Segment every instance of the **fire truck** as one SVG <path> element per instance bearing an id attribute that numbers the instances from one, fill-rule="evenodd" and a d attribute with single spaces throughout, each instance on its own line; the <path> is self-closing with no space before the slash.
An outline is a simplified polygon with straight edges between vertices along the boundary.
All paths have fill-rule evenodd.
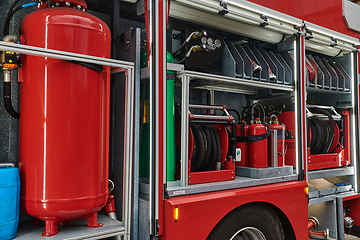
<path id="1" fill-rule="evenodd" d="M 360 4 L 347 0 L 288 1 L 240 0 L 119 0 L 113 1 L 85 0 L 3 0 L 0 7 L 3 38 L 0 44 L 4 99 L 0 113 L 0 163 L 0 239 L 7 239 L 195 239 L 267 240 L 346 239 L 350 235 L 360 236 L 359 137 L 359 61 Z"/>

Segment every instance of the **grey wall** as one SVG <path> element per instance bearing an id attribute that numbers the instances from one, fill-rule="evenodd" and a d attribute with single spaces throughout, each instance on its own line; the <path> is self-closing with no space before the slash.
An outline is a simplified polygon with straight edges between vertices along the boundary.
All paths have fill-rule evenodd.
<path id="1" fill-rule="evenodd" d="M 0 99 L 0 162 L 6 163 L 11 162 L 18 166 L 18 152 L 19 130 L 19 121 L 11 117 L 6 111 L 4 105 L 4 101 Z M 21 22 L 24 16 L 29 13 L 35 10 L 37 8 L 34 6 L 19 10 L 13 17 L 10 23 L 10 34 L 16 33 L 20 27 Z M 12 100 L 15 110 L 19 111 L 19 99 L 20 87 L 17 81 L 17 70 L 12 70 Z M 3 39 L 3 27 L 7 13 L 14 0 L 1 0 L 0 7 L 0 38 Z M 1 77 L 0 92 L 3 96 L 3 77 L 1 72 Z M 30 2 L 27 0 L 21 0 L 18 5 Z"/>

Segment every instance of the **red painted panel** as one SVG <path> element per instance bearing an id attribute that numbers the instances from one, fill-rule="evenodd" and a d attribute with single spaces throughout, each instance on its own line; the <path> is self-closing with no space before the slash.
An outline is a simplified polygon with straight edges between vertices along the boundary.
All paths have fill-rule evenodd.
<path id="1" fill-rule="evenodd" d="M 344 198 L 343 201 L 343 208 L 350 207 L 351 210 L 349 214 L 346 215 L 349 216 L 355 221 L 355 225 L 360 225 L 360 215 L 358 214 L 360 211 L 360 195 L 354 195 L 356 196 L 352 196 L 352 198 Z"/>
<path id="2" fill-rule="evenodd" d="M 230 190 L 208 193 L 187 196 L 175 197 L 165 201 L 164 208 L 164 234 L 160 239 L 162 240 L 205 239 L 220 220 L 228 213 L 237 207 L 250 202 L 267 202 L 276 206 L 283 211 L 290 221 L 294 229 L 296 235 L 296 239 L 307 239 L 308 198 L 305 195 L 304 189 L 306 186 L 306 182 L 297 181 L 291 182 Z M 174 221 L 174 210 L 176 205 L 179 210 L 179 217 L 178 221 Z"/>
<path id="3" fill-rule="evenodd" d="M 295 1 L 274 0 L 270 1 L 266 0 L 248 0 L 250 1 L 269 8 L 292 16 L 301 19 L 330 29 L 354 37 L 359 38 L 359 34 L 353 31 L 348 30 L 342 14 L 342 0 L 309 0 Z"/>

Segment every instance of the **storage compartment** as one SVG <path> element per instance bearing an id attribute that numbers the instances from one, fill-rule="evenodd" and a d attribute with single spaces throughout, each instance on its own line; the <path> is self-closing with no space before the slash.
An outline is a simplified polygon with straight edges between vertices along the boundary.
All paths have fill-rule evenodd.
<path id="1" fill-rule="evenodd" d="M 217 24 L 207 21 L 206 27 L 199 19 L 204 17 L 217 19 L 217 15 L 201 12 L 193 8 L 189 9 L 186 3 L 175 2 L 171 6 L 167 42 L 167 51 L 173 54 L 175 65 L 168 65 L 168 70 L 174 70 L 176 75 L 175 88 L 175 98 L 177 113 L 175 117 L 176 139 L 176 168 L 175 181 L 167 181 L 168 196 L 180 195 L 258 185 L 298 179 L 299 168 L 298 143 L 300 136 L 288 134 L 293 142 L 292 146 L 287 146 L 286 141 L 287 127 L 279 117 L 282 113 L 290 111 L 298 113 L 299 95 L 295 94 L 296 84 L 299 80 L 299 71 L 294 70 L 299 66 L 299 30 L 293 24 L 297 19 L 290 23 L 283 22 L 284 28 L 273 28 L 269 29 L 251 25 L 245 25 L 258 31 L 249 32 L 229 31 L 225 25 Z M 220 139 L 221 159 L 209 167 L 203 162 L 210 162 L 214 143 L 213 136 L 209 130 L 211 126 L 219 127 L 217 134 Z M 178 15 L 178 11 L 187 13 L 186 22 L 183 15 Z M 261 37 L 268 33 L 276 38 Z M 301 128 L 301 124 L 294 123 L 295 126 Z M 296 132 L 295 128 L 288 128 Z"/>
<path id="2" fill-rule="evenodd" d="M 329 169 L 353 165 L 355 151 L 357 139 L 354 138 L 354 133 L 357 132 L 355 112 L 353 108 L 358 105 L 355 99 L 357 89 L 354 89 L 357 62 L 354 45 L 357 40 L 312 24 L 307 22 L 307 32 L 305 44 L 307 62 L 306 71 L 307 94 L 306 96 L 307 106 L 306 111 L 308 130 L 307 128 L 308 159 L 307 170 L 311 170 Z"/>

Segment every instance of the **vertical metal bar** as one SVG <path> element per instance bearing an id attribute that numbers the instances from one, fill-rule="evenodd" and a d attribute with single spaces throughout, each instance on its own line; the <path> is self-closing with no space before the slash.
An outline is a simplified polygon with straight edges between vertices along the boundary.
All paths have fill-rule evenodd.
<path id="1" fill-rule="evenodd" d="M 215 105 L 215 91 L 213 90 L 209 90 L 210 94 L 210 105 Z M 214 110 L 213 109 L 209 111 L 211 112 L 209 113 L 214 114 Z"/>
<path id="2" fill-rule="evenodd" d="M 131 229 L 131 217 L 132 183 L 133 179 L 132 174 L 133 166 L 133 134 L 134 130 L 133 126 L 134 108 L 134 68 L 125 71 L 126 77 L 126 88 L 125 97 L 126 101 L 125 116 L 125 125 L 124 134 L 125 140 L 124 145 L 124 156 L 125 164 L 124 168 L 125 180 L 125 190 L 124 195 L 125 197 L 123 213 L 123 221 L 125 228 L 124 240 L 130 239 Z"/>
<path id="3" fill-rule="evenodd" d="M 149 82 L 149 122 L 150 140 L 149 147 L 150 169 L 150 180 L 149 178 L 150 186 L 149 198 L 150 204 L 150 234 L 154 236 L 156 222 L 155 224 L 156 215 L 155 217 L 156 212 L 155 207 L 157 203 L 155 202 L 156 190 L 157 186 L 155 181 L 156 179 L 155 173 L 156 169 L 155 156 L 156 156 L 155 152 L 156 144 L 153 143 L 156 141 L 154 128 L 154 126 L 156 130 L 154 116 L 154 105 L 155 107 L 154 98 L 154 89 L 155 85 L 154 80 L 154 73 L 156 64 L 153 59 L 154 51 L 153 41 L 154 29 L 153 23 L 154 19 L 153 8 L 153 0 L 144 0 L 148 2 L 148 6 L 149 12 L 145 12 L 145 14 L 149 14 L 149 32 L 148 30 L 149 37 L 149 41 L 148 45 L 150 49 L 149 62 L 148 60 L 149 66 L 150 75 Z"/>
<path id="4" fill-rule="evenodd" d="M 358 137 L 360 132 L 358 122 L 359 124 L 360 119 L 359 98 L 359 85 L 360 81 L 358 71 L 359 73 L 358 65 L 359 57 L 359 53 L 355 52 L 356 53 L 352 53 L 352 76 L 352 82 L 353 82 L 351 91 L 353 95 L 353 106 L 354 112 L 353 110 L 354 117 L 350 120 L 354 121 L 354 124 L 350 124 L 352 125 L 354 129 L 352 132 L 352 138 L 354 142 L 352 145 L 353 150 L 352 159 L 351 161 L 354 166 L 355 170 L 354 179 L 354 188 L 357 193 L 359 193 L 360 191 L 358 179 L 360 174 L 359 153 L 360 146 L 360 142 Z"/>
<path id="5" fill-rule="evenodd" d="M 344 223 L 343 206 L 343 201 L 342 197 L 336 197 L 336 203 L 337 215 L 337 224 L 338 234 L 337 239 L 340 240 L 344 240 Z"/>
<path id="6" fill-rule="evenodd" d="M 150 79 L 152 87 L 152 93 L 151 93 L 153 100 L 151 104 L 152 108 L 152 131 L 153 135 L 152 140 L 152 148 L 153 154 L 151 159 L 153 163 L 152 190 L 153 195 L 151 196 L 152 202 L 151 226 L 153 235 L 162 235 L 163 231 L 163 186 L 164 182 L 163 177 L 163 165 L 166 158 L 166 145 L 164 141 L 166 138 L 166 124 L 164 121 L 166 118 L 166 92 L 166 44 L 165 40 L 166 28 L 166 0 L 152 0 L 150 8 L 151 9 L 150 22 L 151 29 L 150 42 L 151 52 L 150 56 L 151 68 L 152 70 Z"/>
<path id="7" fill-rule="evenodd" d="M 188 150 L 189 128 L 189 84 L 190 80 L 188 76 L 183 75 L 181 78 L 182 84 L 182 94 L 181 115 L 181 176 L 180 180 L 182 186 L 187 186 L 189 182 L 188 169 Z"/>
<path id="8" fill-rule="evenodd" d="M 305 85 L 305 81 L 303 72 L 305 71 L 305 43 L 304 36 L 301 36 L 297 38 L 294 44 L 295 59 L 295 71 L 294 75 L 295 85 L 295 102 L 296 110 L 295 108 L 296 122 L 296 148 L 298 160 L 297 163 L 297 172 L 299 175 L 299 180 L 307 180 L 306 174 L 307 172 L 307 140 L 306 111 L 306 96 L 305 92 L 306 90 Z"/>
<path id="9" fill-rule="evenodd" d="M 162 16 L 163 22 L 161 23 L 162 25 L 162 45 L 160 45 L 163 58 L 162 65 L 163 78 L 161 79 L 163 86 L 163 91 L 162 89 L 163 97 L 163 102 L 162 106 L 163 112 L 163 145 L 164 146 L 163 151 L 163 185 L 167 183 L 167 147 L 168 149 L 167 142 L 167 61 L 166 40 L 166 24 L 167 0 L 163 0 L 162 6 L 163 8 Z"/>
<path id="10" fill-rule="evenodd" d="M 136 43 L 135 50 L 135 68 L 133 73 L 134 97 L 134 139 L 133 143 L 134 145 L 133 149 L 134 153 L 133 170 L 134 179 L 133 184 L 133 208 L 132 219 L 133 217 L 132 226 L 132 240 L 138 240 L 139 230 L 139 183 L 140 185 L 139 176 L 139 168 L 140 138 L 140 118 L 135 116 L 140 116 L 140 72 L 140 57 L 141 33 L 141 29 L 137 28 L 136 31 L 136 35 L 135 39 Z"/>
<path id="11" fill-rule="evenodd" d="M 278 155 L 277 148 L 278 150 L 277 141 L 277 129 L 271 129 L 270 132 L 270 140 L 271 156 L 271 167 L 278 167 Z"/>

